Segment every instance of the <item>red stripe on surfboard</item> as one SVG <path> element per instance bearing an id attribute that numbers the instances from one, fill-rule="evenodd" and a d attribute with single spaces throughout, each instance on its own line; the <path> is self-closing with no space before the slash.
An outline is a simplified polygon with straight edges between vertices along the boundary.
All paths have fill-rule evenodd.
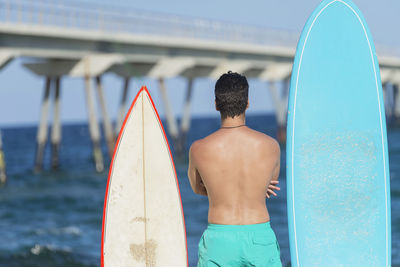
<path id="1" fill-rule="evenodd" d="M 188 259 L 187 239 L 185 222 L 183 210 L 181 195 L 177 176 L 172 154 L 170 148 L 168 140 L 163 126 L 157 110 L 155 106 L 152 98 L 146 86 L 142 86 L 137 94 L 134 99 L 124 120 L 123 124 L 120 130 L 116 144 L 114 150 L 113 155 L 110 166 L 109 171 L 103 209 L 102 233 L 101 246 L 101 267 L 104 267 L 104 234 L 106 213 L 108 194 L 109 186 L 115 157 L 117 149 L 119 145 L 121 137 L 127 121 L 130 115 L 132 110 L 135 105 L 138 98 L 142 91 L 145 91 L 149 97 L 151 103 L 156 114 L 158 122 L 161 127 L 163 134 L 164 138 L 166 141 L 168 150 L 172 164 L 173 168 L 179 195 L 183 222 L 184 226 L 185 240 L 185 246 L 187 257 L 187 266 L 189 266 Z"/>

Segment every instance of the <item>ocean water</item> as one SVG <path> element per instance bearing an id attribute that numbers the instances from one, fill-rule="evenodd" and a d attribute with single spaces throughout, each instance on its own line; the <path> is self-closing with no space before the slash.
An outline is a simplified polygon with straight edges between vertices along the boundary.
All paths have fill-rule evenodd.
<path id="1" fill-rule="evenodd" d="M 39 174 L 33 173 L 32 168 L 34 160 L 36 133 L 36 127 L 3 128 L 4 149 L 8 171 L 8 184 L 0 190 L 0 266 L 100 266 L 100 251 L 102 212 L 108 170 L 100 174 L 96 173 L 92 162 L 91 149 L 87 126 L 83 124 L 63 125 L 63 138 L 60 151 L 60 170 L 50 170 L 50 149 L 48 145 L 45 157 L 44 171 Z M 197 264 L 197 245 L 200 237 L 207 224 L 208 201 L 206 197 L 193 194 L 186 176 L 187 166 L 186 160 L 174 158 L 179 181 L 187 230 L 189 261 L 191 267 Z M 392 215 L 392 266 L 400 266 L 400 129 L 388 129 L 388 136 L 390 163 Z M 282 147 L 280 181 L 281 190 L 276 197 L 266 201 L 271 217 L 271 225 L 275 231 L 281 248 L 281 256 L 284 266 L 290 266 L 289 245 L 287 223 L 285 168 L 285 147 Z M 219 127 L 219 118 L 194 118 L 188 137 L 188 144 L 211 133 Z M 274 118 L 268 115 L 253 115 L 248 117 L 247 122 L 250 127 L 275 137 L 276 125 Z M 105 144 L 103 148 L 106 161 L 108 161 Z"/>

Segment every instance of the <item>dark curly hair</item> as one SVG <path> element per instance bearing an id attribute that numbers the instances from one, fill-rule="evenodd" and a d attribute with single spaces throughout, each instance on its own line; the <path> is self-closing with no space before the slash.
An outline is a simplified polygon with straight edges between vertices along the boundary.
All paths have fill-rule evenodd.
<path id="1" fill-rule="evenodd" d="M 248 100 L 248 83 L 246 77 L 235 72 L 228 71 L 228 73 L 223 74 L 217 81 L 215 87 L 215 94 L 216 108 L 221 114 L 221 118 L 224 119 L 228 117 L 233 117 L 241 114 L 245 112 L 247 106 Z"/>

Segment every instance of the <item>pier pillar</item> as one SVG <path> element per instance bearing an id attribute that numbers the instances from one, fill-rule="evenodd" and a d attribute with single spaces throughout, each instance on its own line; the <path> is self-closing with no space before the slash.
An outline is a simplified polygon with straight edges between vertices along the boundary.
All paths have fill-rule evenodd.
<path id="1" fill-rule="evenodd" d="M 124 119 L 126 115 L 126 104 L 129 88 L 130 81 L 130 77 L 125 77 L 123 91 L 121 98 L 116 125 L 116 126 L 115 130 L 117 135 L 119 135 L 120 130 L 122 126 Z"/>
<path id="2" fill-rule="evenodd" d="M 38 130 L 37 133 L 37 145 L 35 159 L 35 163 L 34 170 L 37 172 L 41 171 L 43 163 L 44 152 L 47 140 L 48 130 L 48 121 L 49 102 L 49 98 L 51 83 L 51 78 L 47 75 L 45 86 L 43 98 L 41 106 L 41 113 Z"/>
<path id="3" fill-rule="evenodd" d="M 192 94 L 193 88 L 193 78 L 189 78 L 187 88 L 185 100 L 183 111 L 180 128 L 180 134 L 179 138 L 180 143 L 179 148 L 179 153 L 184 153 L 186 149 L 186 144 L 187 134 L 190 128 L 191 118 L 191 113 L 190 115 L 191 109 Z"/>
<path id="4" fill-rule="evenodd" d="M 277 124 L 277 138 L 279 143 L 285 143 L 286 141 L 286 119 L 288 95 L 287 91 L 288 89 L 289 84 L 287 79 L 286 79 L 282 81 L 283 85 L 282 91 L 284 91 L 280 94 L 277 87 L 277 82 L 275 81 L 269 81 L 268 84 L 269 91 L 275 106 L 275 112 Z"/>
<path id="5" fill-rule="evenodd" d="M 279 143 L 284 144 L 286 141 L 286 126 L 288 98 L 288 94 L 290 83 L 290 79 L 292 68 L 292 64 L 288 62 L 281 62 L 277 63 L 269 64 L 258 76 L 259 79 L 267 81 L 270 94 L 275 107 L 275 112 L 277 124 L 277 138 Z M 277 87 L 278 82 L 280 82 L 281 88 L 280 93 Z"/>
<path id="6" fill-rule="evenodd" d="M 385 114 L 386 121 L 388 119 L 387 114 L 387 106 L 386 91 L 386 83 L 382 83 L 382 95 L 384 107 L 383 107 Z"/>
<path id="7" fill-rule="evenodd" d="M 88 117 L 89 129 L 90 136 L 92 141 L 93 151 L 93 156 L 95 167 L 97 172 L 102 172 L 104 169 L 103 155 L 101 149 L 100 131 L 95 108 L 94 98 L 91 86 L 91 81 L 90 76 L 86 75 L 85 78 L 85 87 Z"/>
<path id="8" fill-rule="evenodd" d="M 167 128 L 168 132 L 172 139 L 174 146 L 174 147 L 177 151 L 179 154 L 179 144 L 178 146 L 179 138 L 179 133 L 177 123 L 175 117 L 173 113 L 171 104 L 168 97 L 165 82 L 163 78 L 159 78 L 159 89 L 161 94 L 161 98 L 163 103 L 167 121 Z"/>
<path id="9" fill-rule="evenodd" d="M 51 164 L 52 168 L 58 168 L 59 166 L 59 150 L 61 139 L 61 131 L 60 108 L 60 78 L 59 76 L 55 78 L 54 98 L 53 107 L 53 120 L 51 136 L 51 148 L 52 146 L 51 155 Z"/>
<path id="10" fill-rule="evenodd" d="M 382 84 L 383 96 L 384 104 L 384 108 L 387 121 L 389 122 L 392 120 L 394 113 L 393 115 L 394 107 L 394 96 L 393 87 L 391 83 L 385 82 L 387 83 Z"/>
<path id="11" fill-rule="evenodd" d="M 7 180 L 6 171 L 6 167 L 5 158 L 3 150 L 2 134 L 0 130 L 0 186 L 5 184 Z"/>
<path id="12" fill-rule="evenodd" d="M 96 76 L 96 84 L 100 106 L 102 113 L 103 123 L 103 127 L 105 135 L 110 159 L 112 159 L 114 150 L 115 141 L 115 137 L 110 118 L 107 109 L 104 96 L 103 89 L 100 76 Z"/>
<path id="13" fill-rule="evenodd" d="M 400 124 L 400 83 L 398 84 L 393 84 L 394 98 L 394 120 L 396 124 Z"/>

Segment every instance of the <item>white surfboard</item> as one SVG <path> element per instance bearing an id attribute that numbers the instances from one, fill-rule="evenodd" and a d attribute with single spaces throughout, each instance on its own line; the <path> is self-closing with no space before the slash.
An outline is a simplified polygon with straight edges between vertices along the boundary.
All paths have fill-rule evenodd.
<path id="1" fill-rule="evenodd" d="M 146 87 L 142 87 L 133 101 L 120 132 L 114 153 L 110 168 L 104 206 L 103 219 L 102 244 L 101 266 L 112 267 L 117 266 L 188 266 L 188 258 L 185 225 L 179 187 L 172 156 L 162 124 L 150 95 Z"/>

